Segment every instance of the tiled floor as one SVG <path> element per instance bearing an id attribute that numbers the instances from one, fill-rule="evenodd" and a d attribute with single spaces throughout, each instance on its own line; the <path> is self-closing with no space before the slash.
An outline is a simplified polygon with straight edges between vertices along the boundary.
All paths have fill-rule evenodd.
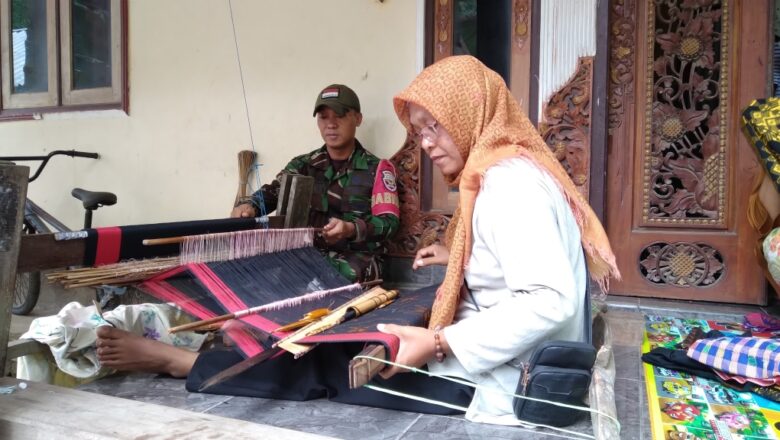
<path id="1" fill-rule="evenodd" d="M 509 439 L 545 439 L 560 438 L 561 434 L 515 427 L 490 426 L 466 422 L 460 417 L 444 417 L 344 405 L 323 400 L 307 402 L 295 402 L 190 393 L 186 391 L 182 380 L 143 374 L 110 377 L 79 388 L 84 390 L 179 408 L 345 439 L 481 439 L 486 438 Z M 611 335 L 616 372 L 615 385 L 615 400 L 618 418 L 622 426 L 621 439 L 651 439 L 640 351 L 645 314 L 739 321 L 746 312 L 760 310 L 756 307 L 672 301 L 625 297 L 609 297 L 606 316 Z M 590 420 L 584 420 L 572 428 L 577 431 L 591 433 Z M 23 320 L 16 319 L 16 327 L 24 327 Z M 768 311 L 777 315 L 777 309 Z"/>

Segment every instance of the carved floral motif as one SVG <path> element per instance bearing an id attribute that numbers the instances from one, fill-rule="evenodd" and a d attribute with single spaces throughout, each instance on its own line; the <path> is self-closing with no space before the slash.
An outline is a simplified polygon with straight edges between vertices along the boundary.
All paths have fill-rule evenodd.
<path id="1" fill-rule="evenodd" d="M 435 20 L 436 24 L 436 39 L 437 59 L 451 54 L 451 44 L 450 40 L 452 13 L 452 6 L 450 0 L 436 0 L 436 16 Z"/>
<path id="2" fill-rule="evenodd" d="M 634 0 L 613 0 L 610 12 L 610 76 L 609 99 L 609 129 L 610 133 L 622 124 L 624 108 L 626 101 L 631 99 L 633 92 L 636 15 L 636 6 Z"/>
<path id="3" fill-rule="evenodd" d="M 665 284 L 680 287 L 708 287 L 723 278 L 726 269 L 723 256 L 719 251 L 708 245 L 701 243 L 687 243 L 681 242 L 669 244 L 661 242 L 656 242 L 643 249 L 639 257 L 639 270 L 646 279 L 654 284 Z"/>
<path id="4" fill-rule="evenodd" d="M 728 0 L 658 0 L 648 9 L 648 28 L 652 34 L 648 41 L 648 65 L 647 100 L 644 166 L 644 199 L 643 220 L 650 222 L 722 225 L 724 221 L 726 137 L 727 102 Z"/>
<path id="5" fill-rule="evenodd" d="M 389 159 L 396 166 L 400 211 L 400 228 L 395 237 L 388 246 L 389 254 L 397 256 L 413 256 L 419 248 L 432 244 L 442 237 L 450 220 L 445 215 L 421 212 L 420 207 L 419 174 L 421 154 L 420 150 L 412 139 L 408 138 L 400 150 Z"/>
<path id="6" fill-rule="evenodd" d="M 552 96 L 544 107 L 543 120 L 539 125 L 539 130 L 543 138 L 567 171 L 581 193 L 587 200 L 589 187 L 590 153 L 591 101 L 593 62 L 593 57 L 584 57 L 579 59 L 579 64 L 575 73 L 568 83 Z"/>
<path id="7" fill-rule="evenodd" d="M 515 0 L 513 9 L 514 17 L 514 40 L 519 49 L 523 48 L 528 38 L 529 30 L 529 19 L 530 11 L 529 0 Z"/>

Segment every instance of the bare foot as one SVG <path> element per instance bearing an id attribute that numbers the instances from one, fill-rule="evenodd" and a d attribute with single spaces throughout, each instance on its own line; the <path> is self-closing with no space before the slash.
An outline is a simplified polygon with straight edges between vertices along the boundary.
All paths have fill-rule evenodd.
<path id="1" fill-rule="evenodd" d="M 161 373 L 166 373 L 174 377 L 186 377 L 192 368 L 199 353 L 190 351 L 157 341 L 149 339 L 109 326 L 101 326 L 96 329 L 97 339 L 96 343 L 98 358 L 102 365 L 122 371 L 137 371 Z"/>

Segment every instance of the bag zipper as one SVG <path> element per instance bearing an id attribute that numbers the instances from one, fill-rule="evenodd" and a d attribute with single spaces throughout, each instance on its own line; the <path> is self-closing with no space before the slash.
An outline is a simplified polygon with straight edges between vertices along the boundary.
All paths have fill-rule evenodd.
<path id="1" fill-rule="evenodd" d="M 523 374 L 522 383 L 522 395 L 526 395 L 527 391 L 527 386 L 529 381 L 529 377 L 530 363 L 526 362 L 523 362 L 522 364 L 521 362 Z"/>

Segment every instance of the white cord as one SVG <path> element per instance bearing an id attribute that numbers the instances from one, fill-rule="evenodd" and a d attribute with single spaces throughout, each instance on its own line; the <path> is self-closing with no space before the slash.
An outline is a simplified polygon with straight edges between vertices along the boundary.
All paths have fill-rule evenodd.
<path id="1" fill-rule="evenodd" d="M 435 377 L 484 391 L 534 401 L 596 414 L 605 417 L 615 423 L 618 432 L 620 432 L 620 423 L 617 419 L 606 413 L 590 408 L 578 406 L 520 395 L 502 390 L 491 388 L 458 378 L 437 374 L 432 372 L 367 355 L 357 355 L 354 359 L 366 359 L 410 370 L 415 373 L 421 373 L 431 377 Z M 366 384 L 364 387 L 389 394 L 407 398 L 466 412 L 467 408 L 452 404 L 409 394 L 372 385 Z M 595 439 L 595 437 L 590 435 L 560 428 L 541 424 L 536 424 L 518 419 L 524 424 L 535 427 L 541 427 L 568 434 L 591 439 Z"/>

